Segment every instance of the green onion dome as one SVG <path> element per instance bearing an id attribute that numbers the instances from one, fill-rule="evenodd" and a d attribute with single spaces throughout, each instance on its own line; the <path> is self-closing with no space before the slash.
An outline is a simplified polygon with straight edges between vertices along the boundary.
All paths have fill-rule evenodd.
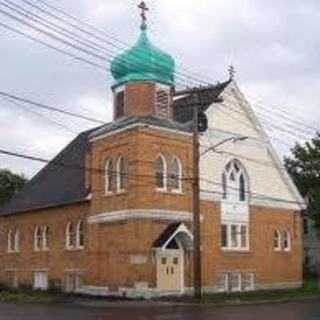
<path id="1" fill-rule="evenodd" d="M 146 25 L 143 24 L 141 28 L 141 33 L 138 40 L 134 46 L 116 57 L 111 64 L 111 72 L 115 80 L 113 88 L 128 82 L 151 81 L 162 83 L 162 84 L 173 85 L 174 81 L 175 63 L 173 58 L 153 45 L 148 38 L 146 30 Z"/>

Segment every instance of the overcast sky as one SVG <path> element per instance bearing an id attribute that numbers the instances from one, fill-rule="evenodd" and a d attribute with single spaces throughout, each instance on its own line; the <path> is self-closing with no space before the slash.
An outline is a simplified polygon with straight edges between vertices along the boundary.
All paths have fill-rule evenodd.
<path id="1" fill-rule="evenodd" d="M 320 127 L 320 84 L 319 41 L 320 0 L 268 0 L 151 0 L 146 2 L 150 8 L 148 15 L 150 37 L 154 43 L 171 54 L 176 60 L 179 72 L 211 82 L 227 80 L 227 68 L 232 63 L 236 69 L 236 81 L 252 103 L 259 101 L 264 105 L 255 107 L 272 123 L 296 132 L 300 139 L 310 136 L 308 128 Z M 112 81 L 109 70 L 110 52 L 117 53 L 125 43 L 132 44 L 138 36 L 140 19 L 136 6 L 139 1 L 127 0 L 26 0 L 33 4 L 37 4 L 47 10 L 43 2 L 56 6 L 104 31 L 106 42 L 99 45 L 106 47 L 105 61 L 82 55 L 94 62 L 105 66 L 105 70 L 80 62 L 9 31 L 0 26 L 0 49 L 1 53 L 0 68 L 0 91 L 8 92 L 40 102 L 107 121 L 112 119 L 110 88 Z M 80 132 L 94 126 L 92 123 L 38 110 L 27 105 L 18 106 L 0 98 L 0 148 L 50 159 Z M 38 163 L 0 156 L 0 168 L 8 168 L 31 177 L 42 165 Z M 277 140 L 273 140 L 279 152 L 284 155 L 296 139 L 292 134 L 277 131 L 266 123 L 269 134 Z M 67 47 L 5 16 L 0 11 L 0 21 L 56 46 L 71 51 Z M 52 22 L 58 22 L 21 0 L 9 0 Z M 302 123 L 288 126 L 279 117 L 282 113 Z M 183 79 L 184 84 L 190 84 L 191 77 Z M 0 10 L 11 11 L 0 4 Z M 86 40 L 99 41 L 85 35 Z"/>

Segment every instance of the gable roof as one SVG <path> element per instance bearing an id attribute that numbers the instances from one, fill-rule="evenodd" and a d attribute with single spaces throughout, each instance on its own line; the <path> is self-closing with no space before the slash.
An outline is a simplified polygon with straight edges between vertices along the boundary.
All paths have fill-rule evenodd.
<path id="1" fill-rule="evenodd" d="M 23 190 L 13 197 L 13 199 L 3 206 L 0 212 L 0 215 L 10 215 L 10 214 L 65 204 L 81 201 L 85 199 L 90 191 L 85 188 L 85 170 L 82 168 L 85 167 L 85 156 L 88 149 L 88 137 L 92 130 L 90 130 L 80 134 L 64 149 L 29 181 Z"/>

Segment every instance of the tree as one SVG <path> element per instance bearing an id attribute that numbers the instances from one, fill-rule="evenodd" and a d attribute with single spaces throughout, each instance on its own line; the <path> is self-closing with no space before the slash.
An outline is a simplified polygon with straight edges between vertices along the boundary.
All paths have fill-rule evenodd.
<path id="1" fill-rule="evenodd" d="M 315 231 L 318 239 L 317 243 L 316 260 L 316 270 L 318 278 L 318 284 L 320 288 L 320 133 L 317 133 L 315 137 L 302 145 L 298 143 L 295 146 L 292 150 L 292 156 L 285 158 L 285 166 L 292 177 L 302 195 L 306 200 L 308 204 L 308 215 L 314 220 L 316 229 Z"/>
<path id="2" fill-rule="evenodd" d="M 0 206 L 1 206 L 8 201 L 18 192 L 23 188 L 27 181 L 27 179 L 22 175 L 15 174 L 8 170 L 0 169 Z"/>
<path id="3" fill-rule="evenodd" d="M 298 143 L 295 146 L 292 150 L 292 157 L 285 157 L 285 165 L 289 173 L 292 177 L 302 195 L 308 201 L 308 209 L 318 228 L 320 228 L 320 133 L 317 133 L 315 137 L 302 145 Z"/>

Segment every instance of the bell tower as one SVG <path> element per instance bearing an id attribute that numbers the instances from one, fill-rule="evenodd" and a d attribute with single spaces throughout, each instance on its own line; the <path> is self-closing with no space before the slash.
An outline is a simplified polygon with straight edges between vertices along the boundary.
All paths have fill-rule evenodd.
<path id="1" fill-rule="evenodd" d="M 172 57 L 158 48 L 150 42 L 147 33 L 147 23 L 146 12 L 149 10 L 144 2 L 141 2 L 138 7 L 141 11 L 141 20 L 140 35 L 135 45 L 131 48 L 118 55 L 111 63 L 111 72 L 115 81 L 112 87 L 114 102 L 114 120 L 131 116 L 143 117 L 147 116 L 164 117 L 162 118 L 172 119 L 172 101 L 174 86 L 175 63 Z"/>

